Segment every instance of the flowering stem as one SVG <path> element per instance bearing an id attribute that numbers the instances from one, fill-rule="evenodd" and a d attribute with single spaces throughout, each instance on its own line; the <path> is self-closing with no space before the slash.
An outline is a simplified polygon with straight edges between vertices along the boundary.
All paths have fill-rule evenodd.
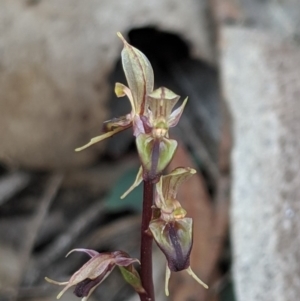
<path id="1" fill-rule="evenodd" d="M 140 301 L 155 301 L 153 280 L 152 271 L 152 237 L 147 233 L 151 219 L 152 215 L 153 193 L 153 185 L 151 181 L 144 181 L 143 204 L 142 222 L 141 229 L 141 273 L 140 273 L 142 284 L 148 295 L 140 295 Z"/>

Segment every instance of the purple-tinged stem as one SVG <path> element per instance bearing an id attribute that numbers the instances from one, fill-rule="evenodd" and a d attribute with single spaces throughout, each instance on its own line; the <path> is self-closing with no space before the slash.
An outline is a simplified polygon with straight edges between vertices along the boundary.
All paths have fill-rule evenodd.
<path id="1" fill-rule="evenodd" d="M 142 284 L 148 295 L 140 295 L 140 301 L 155 301 L 153 280 L 152 269 L 152 238 L 147 232 L 151 220 L 153 199 L 154 194 L 153 189 L 154 184 L 150 181 L 144 181 L 143 204 L 142 222 L 141 229 L 141 273 L 140 273 Z"/>

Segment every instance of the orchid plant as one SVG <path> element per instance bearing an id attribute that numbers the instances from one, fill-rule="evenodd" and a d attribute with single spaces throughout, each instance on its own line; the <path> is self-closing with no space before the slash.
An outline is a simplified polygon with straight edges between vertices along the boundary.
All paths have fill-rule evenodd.
<path id="1" fill-rule="evenodd" d="M 60 298 L 65 291 L 72 286 L 75 286 L 74 294 L 86 301 L 97 286 L 101 284 L 117 265 L 126 282 L 130 284 L 139 295 L 141 301 L 155 301 L 152 273 L 152 243 L 153 239 L 166 257 L 166 273 L 165 294 L 169 295 L 168 284 L 171 272 L 185 271 L 204 287 L 209 287 L 199 279 L 190 267 L 190 255 L 193 241 L 192 230 L 193 220 L 186 216 L 187 212 L 183 209 L 177 198 L 177 192 L 180 184 L 197 172 L 193 169 L 188 167 L 178 167 L 169 174 L 163 175 L 165 169 L 172 159 L 177 147 L 177 141 L 169 137 L 169 128 L 176 126 L 187 102 L 187 97 L 177 109 L 173 110 L 180 97 L 165 87 L 154 90 L 154 77 L 152 68 L 150 63 L 145 55 L 126 41 L 119 32 L 118 35 L 125 45 L 122 51 L 122 62 L 128 86 L 116 82 L 115 92 L 118 97 L 128 96 L 131 106 L 131 112 L 124 116 L 104 122 L 104 134 L 94 138 L 87 144 L 75 150 L 80 151 L 117 133 L 132 127 L 141 164 L 136 179 L 133 184 L 120 198 L 126 197 L 136 186 L 143 182 L 144 186 L 142 222 L 141 227 L 141 252 L 140 260 L 131 257 L 123 251 L 117 251 L 106 253 L 99 253 L 93 250 L 85 249 L 73 249 L 69 254 L 75 251 L 87 253 L 91 258 L 66 282 L 59 282 L 46 278 L 48 282 L 66 286 L 56 298 Z M 140 264 L 140 274 L 134 267 L 135 263 Z"/>

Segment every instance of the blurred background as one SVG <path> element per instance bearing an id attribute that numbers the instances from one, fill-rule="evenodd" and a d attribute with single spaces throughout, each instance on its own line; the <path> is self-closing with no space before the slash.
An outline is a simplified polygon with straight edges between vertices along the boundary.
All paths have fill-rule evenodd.
<path id="1" fill-rule="evenodd" d="M 300 0 L 154 0 L 148 1 L 118 0 L 0 0 L 0 301 L 53 301 L 61 288 L 45 282 L 44 276 L 64 282 L 87 260 L 87 256 L 78 254 L 66 255 L 72 248 L 86 248 L 104 251 L 124 250 L 133 257 L 139 257 L 140 221 L 142 191 L 140 186 L 124 200 L 118 199 L 134 180 L 139 164 L 131 131 L 127 131 L 78 153 L 73 150 L 100 134 L 105 120 L 128 113 L 130 108 L 128 100 L 117 99 L 113 92 L 115 82 L 126 83 L 120 60 L 122 43 L 115 34 L 120 31 L 129 42 L 147 55 L 154 69 L 156 87 L 165 86 L 184 98 L 189 96 L 189 102 L 177 127 L 171 130 L 171 136 L 179 140 L 179 147 L 168 171 L 181 165 L 197 168 L 198 173 L 181 187 L 178 198 L 194 222 L 194 243 L 191 258 L 191 265 L 196 274 L 211 287 L 207 291 L 185 273 L 172 273 L 169 298 L 164 297 L 165 258 L 154 245 L 154 278 L 158 300 L 189 301 L 296 301 L 300 294 L 300 201 Z M 123 283 L 117 268 L 94 293 L 90 300 L 131 301 L 138 300 L 130 287 Z M 77 300 L 71 289 L 61 300 Z"/>

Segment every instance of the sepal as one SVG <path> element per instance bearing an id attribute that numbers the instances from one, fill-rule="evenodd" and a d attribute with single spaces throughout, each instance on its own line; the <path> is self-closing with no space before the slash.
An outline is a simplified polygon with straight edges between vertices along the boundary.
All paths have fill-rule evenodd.
<path id="1" fill-rule="evenodd" d="M 125 129 L 129 128 L 132 124 L 131 118 L 129 114 L 127 115 L 115 118 L 112 119 L 104 122 L 103 125 L 103 131 L 105 132 L 109 132 L 115 130 L 113 129 L 121 128 Z"/>
<path id="2" fill-rule="evenodd" d="M 139 156 L 143 166 L 144 175 L 144 180 L 158 180 L 162 172 L 171 161 L 175 153 L 178 144 L 176 140 L 163 138 L 164 139 L 157 139 L 153 138 L 151 134 L 141 134 L 136 138 L 136 143 Z"/>
<path id="3" fill-rule="evenodd" d="M 95 144 L 112 136 L 119 132 L 120 132 L 126 129 L 128 127 L 118 127 L 106 133 L 91 139 L 90 142 L 83 146 L 75 149 L 76 152 L 82 151 L 83 150 L 94 144 Z"/>
<path id="4" fill-rule="evenodd" d="M 180 107 L 173 111 L 171 115 L 169 117 L 168 121 L 169 127 L 173 127 L 177 125 L 185 107 L 188 100 L 188 98 L 186 98 Z"/>
<path id="5" fill-rule="evenodd" d="M 171 271 L 180 271 L 185 269 L 189 267 L 190 263 L 190 254 L 192 246 L 192 218 L 185 218 L 178 220 L 165 223 L 162 219 L 153 220 L 150 222 L 149 229 L 153 236 L 158 246 L 162 251 L 166 257 L 168 265 Z"/>
<path id="6" fill-rule="evenodd" d="M 176 199 L 178 190 L 180 185 L 187 180 L 193 175 L 196 173 L 196 170 L 192 168 L 188 167 L 177 167 L 170 173 L 164 176 L 163 175 L 160 182 L 161 188 L 161 193 L 160 197 L 173 200 Z"/>
<path id="7" fill-rule="evenodd" d="M 149 61 L 145 55 L 140 51 L 128 43 L 119 31 L 117 34 L 119 38 L 123 41 L 124 47 L 121 54 L 122 58 L 122 63 L 128 85 L 131 91 L 134 103 L 135 113 L 139 115 L 143 115 L 146 108 L 146 95 L 150 93 L 153 89 L 154 83 L 154 77 L 153 70 Z"/>
<path id="8" fill-rule="evenodd" d="M 143 181 L 142 173 L 143 174 L 142 166 L 140 167 L 135 180 L 131 187 L 124 193 L 123 194 L 120 198 L 123 199 L 133 190 Z"/>
<path id="9" fill-rule="evenodd" d="M 151 113 L 151 117 L 154 125 L 158 119 L 163 118 L 167 120 L 171 114 L 173 108 L 178 101 L 180 97 L 170 90 L 164 87 L 161 87 L 148 94 L 148 102 Z"/>
<path id="10" fill-rule="evenodd" d="M 119 266 L 119 268 L 123 277 L 125 281 L 131 285 L 138 294 L 146 294 L 146 292 L 142 285 L 139 273 L 136 270 L 133 266 L 134 265 L 129 265 L 131 266 L 123 267 Z"/>

